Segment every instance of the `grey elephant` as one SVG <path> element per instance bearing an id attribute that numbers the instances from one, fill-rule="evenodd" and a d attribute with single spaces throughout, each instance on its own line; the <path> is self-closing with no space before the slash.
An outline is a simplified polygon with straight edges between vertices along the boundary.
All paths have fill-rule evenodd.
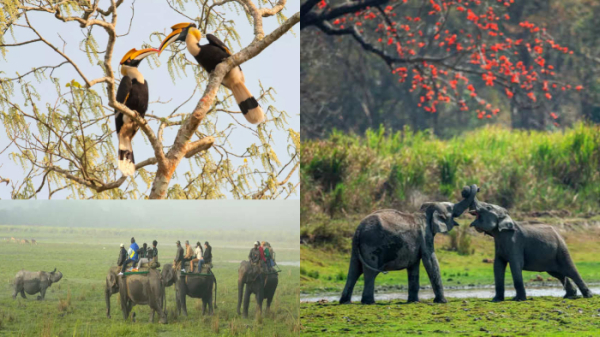
<path id="1" fill-rule="evenodd" d="M 213 314 L 213 309 L 217 307 L 217 281 L 215 276 L 211 272 L 211 275 L 185 275 L 183 276 L 178 272 L 174 270 L 172 264 L 165 264 L 161 272 L 162 278 L 166 288 L 175 284 L 177 309 L 180 315 L 183 310 L 183 315 L 187 316 L 186 296 L 202 299 L 203 305 L 202 314 Z M 214 307 L 213 306 L 213 283 L 214 285 Z"/>
<path id="2" fill-rule="evenodd" d="M 62 277 L 62 273 L 55 268 L 53 272 L 47 272 L 43 271 L 33 272 L 22 270 L 17 273 L 15 277 L 13 299 L 16 299 L 17 294 L 21 294 L 22 298 L 26 299 L 25 292 L 30 295 L 33 295 L 39 292 L 41 294 L 36 298 L 42 301 L 45 297 L 46 291 L 52 284 L 60 281 Z"/>
<path id="3" fill-rule="evenodd" d="M 242 302 L 243 300 L 243 317 L 246 318 L 248 317 L 249 306 L 251 295 L 255 294 L 258 312 L 262 312 L 262 305 L 265 298 L 267 300 L 266 307 L 266 312 L 268 313 L 278 285 L 278 272 L 261 273 L 258 267 L 253 265 L 248 261 L 242 261 L 238 270 L 238 298 L 237 311 L 238 315 L 242 314 L 241 310 Z"/>
<path id="4" fill-rule="evenodd" d="M 584 297 L 592 297 L 592 293 L 581 278 L 572 260 L 565 242 L 555 229 L 548 225 L 520 225 L 509 216 L 507 210 L 499 206 L 478 201 L 475 197 L 470 213 L 477 217 L 471 225 L 479 232 L 483 232 L 493 237 L 495 245 L 494 272 L 496 293 L 493 302 L 504 301 L 504 283 L 506 267 L 509 263 L 516 294 L 513 300 L 520 301 L 526 300 L 526 294 L 523 281 L 522 270 L 528 271 L 547 272 L 561 282 L 566 290 L 565 298 L 571 298 L 577 295 L 576 289 L 569 279 L 574 281 Z"/>
<path id="5" fill-rule="evenodd" d="M 118 284 L 122 311 L 124 319 L 127 320 L 134 305 L 148 305 L 151 309 L 149 322 L 153 322 L 156 311 L 159 315 L 159 322 L 163 324 L 167 324 L 167 318 L 165 296 L 165 287 L 160 273 L 155 269 L 150 269 L 147 274 L 122 275 L 118 277 Z"/>
<path id="6" fill-rule="evenodd" d="M 475 194 L 471 197 L 471 189 L 477 186 L 465 187 L 463 194 L 464 200 L 456 204 L 445 202 L 424 203 L 418 213 L 410 214 L 388 209 L 376 211 L 362 220 L 355 232 L 352 242 L 352 251 L 346 284 L 340 300 L 341 304 L 350 303 L 354 287 L 360 275 L 364 273 L 364 286 L 361 303 L 366 304 L 371 304 L 375 303 L 374 296 L 375 278 L 380 273 L 387 273 L 387 271 L 407 269 L 408 273 L 409 293 L 408 302 L 417 302 L 419 289 L 419 271 L 421 259 L 427 272 L 435 295 L 434 302 L 439 303 L 446 303 L 444 295 L 438 262 L 434 250 L 434 236 L 438 233 L 444 233 L 450 231 L 454 226 L 458 226 L 454 219 L 462 214 L 472 202 Z"/>
<path id="7" fill-rule="evenodd" d="M 108 318 L 111 318 L 110 311 L 110 297 L 114 294 L 119 293 L 119 286 L 117 273 L 118 274 L 122 268 L 118 266 L 114 266 L 109 269 L 105 282 L 105 300 L 107 309 L 106 314 Z"/>

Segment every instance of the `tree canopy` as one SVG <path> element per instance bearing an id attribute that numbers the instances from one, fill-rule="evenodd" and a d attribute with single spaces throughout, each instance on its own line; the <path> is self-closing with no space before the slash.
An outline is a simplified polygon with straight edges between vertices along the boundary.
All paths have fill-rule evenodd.
<path id="1" fill-rule="evenodd" d="M 487 0 L 366 0 L 349 2 L 334 0 L 307 0 L 301 4 L 301 69 L 303 126 L 302 137 L 323 137 L 333 128 L 361 133 L 368 128 L 386 127 L 396 129 L 409 126 L 415 129 L 432 129 L 437 135 L 450 136 L 486 123 L 502 123 L 514 128 L 537 129 L 554 129 L 569 125 L 583 118 L 598 121 L 597 75 L 598 69 L 597 24 L 600 5 L 596 2 L 584 0 L 553 1 Z"/>

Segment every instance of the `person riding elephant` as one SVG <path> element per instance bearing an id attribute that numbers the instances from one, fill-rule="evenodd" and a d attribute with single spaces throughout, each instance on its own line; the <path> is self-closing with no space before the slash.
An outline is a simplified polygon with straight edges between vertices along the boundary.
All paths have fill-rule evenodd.
<path id="1" fill-rule="evenodd" d="M 571 258 L 565 241 L 551 225 L 522 225 L 513 220 L 505 209 L 500 206 L 479 201 L 475 198 L 472 204 L 470 213 L 476 217 L 471 226 L 477 230 L 493 237 L 495 245 L 494 272 L 495 284 L 495 295 L 492 302 L 504 301 L 504 284 L 506 267 L 509 263 L 516 294 L 514 301 L 525 301 L 526 297 L 522 274 L 523 270 L 529 271 L 546 272 L 560 281 L 566 291 L 565 298 L 576 297 L 577 291 L 571 280 L 575 282 L 584 297 L 592 297 L 592 293 L 584 282 Z"/>
<path id="2" fill-rule="evenodd" d="M 43 271 L 33 272 L 22 270 L 15 275 L 13 299 L 15 299 L 20 292 L 22 298 L 26 299 L 25 292 L 30 295 L 33 295 L 39 292 L 40 294 L 37 298 L 37 300 L 44 300 L 47 289 L 53 284 L 60 281 L 62 277 L 62 273 L 55 268 L 52 272 L 47 272 Z"/>
<path id="3" fill-rule="evenodd" d="M 194 257 L 194 251 L 189 243 L 189 240 L 186 240 L 185 243 L 185 254 L 183 258 L 183 263 L 190 262 Z M 190 269 L 192 269 L 191 266 Z"/>
<path id="4" fill-rule="evenodd" d="M 263 300 L 267 299 L 266 312 L 268 313 L 278 285 L 278 273 L 263 273 L 259 268 L 255 268 L 249 261 L 242 261 L 238 271 L 238 300 L 237 311 L 238 315 L 242 315 L 241 308 L 243 302 L 243 317 L 247 319 L 251 294 L 255 295 L 258 312 L 262 313 L 262 308 Z"/>
<path id="5" fill-rule="evenodd" d="M 118 278 L 118 286 L 119 290 L 121 307 L 124 319 L 128 320 L 132 307 L 137 304 L 145 304 L 149 305 L 151 309 L 149 322 L 153 322 L 155 314 L 158 311 L 159 318 L 159 322 L 163 324 L 167 324 L 167 315 L 165 297 L 165 287 L 160 273 L 155 269 L 149 269 L 148 274 L 137 274 L 125 276 Z"/>
<path id="6" fill-rule="evenodd" d="M 182 264 L 184 253 L 183 249 L 179 240 L 176 241 L 177 252 L 176 250 L 176 255 L 174 260 L 173 265 L 176 270 L 180 270 L 185 272 L 185 271 Z"/>
<path id="7" fill-rule="evenodd" d="M 254 244 L 254 246 L 249 253 L 249 255 L 248 257 L 250 262 L 254 265 L 258 265 L 260 258 L 260 253 L 259 248 L 258 248 L 260 244 L 257 240 Z"/>
<path id="8" fill-rule="evenodd" d="M 191 260 L 190 265 L 191 272 L 194 272 L 194 266 L 197 266 L 197 273 L 201 273 L 202 266 L 203 260 L 203 249 L 201 243 L 198 241 L 194 250 L 194 259 Z"/>
<path id="9" fill-rule="evenodd" d="M 128 256 L 127 260 L 123 263 L 121 271 L 118 275 L 119 276 L 123 275 L 127 267 L 127 266 L 130 262 L 132 263 L 132 267 L 135 268 L 138 261 L 138 253 L 139 247 L 135 241 L 135 238 L 131 237 L 131 244 L 127 252 L 127 256 Z"/>
<path id="10" fill-rule="evenodd" d="M 211 271 L 210 275 L 182 275 L 175 270 L 171 264 L 164 264 L 161 274 L 165 287 L 169 287 L 175 284 L 177 309 L 180 315 L 183 310 L 183 315 L 187 317 L 187 309 L 186 302 L 187 296 L 195 298 L 201 299 L 203 304 L 202 314 L 212 315 L 215 307 L 217 309 L 217 281 L 215 276 Z M 214 306 L 213 303 L 213 283 L 214 285 Z"/>
<path id="11" fill-rule="evenodd" d="M 212 247 L 207 240 L 206 242 L 205 240 L 204 246 L 203 263 L 210 267 L 211 269 L 212 267 L 212 261 L 213 257 L 212 252 Z"/>
<path id="12" fill-rule="evenodd" d="M 158 242 L 155 240 L 154 239 L 152 244 L 153 246 L 151 250 L 152 252 L 152 257 L 151 264 L 153 268 L 160 266 L 160 265 L 158 262 L 158 251 L 157 246 Z"/>
<path id="13" fill-rule="evenodd" d="M 454 226 L 458 226 L 454 219 L 462 214 L 473 201 L 475 195 L 474 186 L 464 188 L 463 193 L 464 200 L 455 204 L 447 202 L 436 202 L 424 203 L 421 207 L 419 212 L 411 214 L 389 209 L 379 210 L 369 215 L 361 221 L 354 234 L 352 241 L 352 251 L 346 284 L 340 299 L 340 304 L 350 303 L 354 287 L 360 275 L 364 273 L 364 287 L 361 302 L 365 304 L 372 304 L 376 301 L 374 297 L 375 279 L 379 273 L 385 273 L 389 271 L 407 269 L 409 288 L 408 302 L 417 302 L 419 289 L 419 269 L 422 260 L 429 277 L 435 296 L 434 303 L 447 303 L 444 295 L 439 266 L 434 249 L 434 236 L 438 233 L 444 233 L 450 231 Z"/>
<path id="14" fill-rule="evenodd" d="M 124 247 L 124 244 L 122 243 L 121 242 L 120 247 L 119 256 L 117 262 L 117 266 L 118 266 L 122 267 L 125 262 L 127 259 L 127 252 Z"/>

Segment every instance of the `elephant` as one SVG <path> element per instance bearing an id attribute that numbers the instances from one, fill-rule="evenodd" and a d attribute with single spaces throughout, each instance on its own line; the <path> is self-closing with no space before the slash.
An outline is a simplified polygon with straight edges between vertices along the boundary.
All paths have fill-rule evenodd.
<path id="1" fill-rule="evenodd" d="M 174 269 L 172 264 L 164 264 L 161 274 L 166 287 L 173 285 L 175 284 L 177 309 L 180 315 L 183 310 L 183 315 L 187 316 L 186 296 L 202 299 L 203 305 L 203 310 L 202 314 L 205 315 L 208 307 L 208 314 L 212 316 L 213 312 L 212 292 L 214 283 L 214 308 L 217 308 L 217 281 L 215 276 L 211 271 L 211 276 L 205 275 L 182 275 Z"/>
<path id="2" fill-rule="evenodd" d="M 507 262 L 509 264 L 516 292 L 515 301 L 525 301 L 526 297 L 522 274 L 523 270 L 529 271 L 546 272 L 560 281 L 566 290 L 565 298 L 572 298 L 576 296 L 577 290 L 569 279 L 574 281 L 584 297 L 592 297 L 592 293 L 583 281 L 572 260 L 565 242 L 555 229 L 548 225 L 520 225 L 511 218 L 506 209 L 497 205 L 481 202 L 475 198 L 468 212 L 477 217 L 470 226 L 475 228 L 478 232 L 482 232 L 493 237 L 495 245 L 494 271 L 495 285 L 495 296 L 492 301 L 497 302 L 504 300 L 504 281 Z"/>
<path id="3" fill-rule="evenodd" d="M 418 302 L 419 282 L 419 268 L 422 260 L 430 280 L 435 295 L 434 302 L 439 303 L 446 303 L 440 273 L 439 266 L 434 249 L 434 236 L 438 233 L 444 233 L 450 231 L 454 226 L 458 226 L 454 219 L 462 214 L 472 202 L 474 197 L 470 197 L 472 189 L 477 187 L 472 186 L 463 188 L 463 200 L 455 204 L 448 202 L 429 202 L 422 205 L 419 212 L 411 214 L 389 209 L 378 210 L 364 218 L 358 226 L 353 236 L 351 256 L 346 284 L 340 299 L 340 304 L 350 304 L 354 287 L 360 275 L 364 273 L 364 286 L 361 303 L 366 304 L 371 304 L 375 303 L 374 295 L 375 279 L 378 274 L 390 271 L 407 269 L 409 288 L 408 302 Z"/>
<path id="4" fill-rule="evenodd" d="M 262 313 L 262 304 L 265 297 L 267 301 L 266 307 L 266 311 L 268 314 L 278 283 L 278 272 L 262 273 L 258 267 L 253 265 L 248 261 L 242 261 L 238 270 L 238 298 L 237 311 L 238 315 L 241 315 L 242 296 L 243 298 L 243 317 L 247 319 L 251 294 L 255 294 L 258 312 Z"/>
<path id="5" fill-rule="evenodd" d="M 160 272 L 155 269 L 149 269 L 148 274 L 128 275 L 118 276 L 118 285 L 122 310 L 124 319 L 127 320 L 133 306 L 137 304 L 150 305 L 151 311 L 149 322 L 153 323 L 155 312 L 159 312 L 159 322 L 163 324 L 167 324 L 167 317 L 165 295 L 165 289 Z"/>
<path id="6" fill-rule="evenodd" d="M 107 310 L 106 314 L 107 318 L 111 318 L 110 311 L 110 297 L 114 294 L 119 293 L 119 287 L 118 278 L 117 274 L 121 271 L 121 267 L 117 266 L 112 266 L 109 270 L 106 278 L 105 287 L 105 299 Z"/>
<path id="7" fill-rule="evenodd" d="M 62 273 L 55 268 L 53 272 L 38 271 L 40 272 L 33 272 L 22 270 L 17 273 L 15 277 L 13 299 L 15 299 L 20 292 L 22 298 L 26 299 L 25 292 L 30 295 L 33 295 L 39 292 L 40 294 L 37 298 L 37 300 L 43 300 L 45 297 L 46 291 L 52 284 L 60 281 L 62 277 Z"/>

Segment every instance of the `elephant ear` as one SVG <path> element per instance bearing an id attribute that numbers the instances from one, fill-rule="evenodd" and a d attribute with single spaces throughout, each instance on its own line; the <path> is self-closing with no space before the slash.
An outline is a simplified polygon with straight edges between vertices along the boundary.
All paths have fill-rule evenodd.
<path id="1" fill-rule="evenodd" d="M 110 273 L 109 278 L 109 285 L 110 287 L 114 287 L 116 284 L 116 275 L 112 273 Z"/>
<path id="2" fill-rule="evenodd" d="M 510 216 L 506 215 L 499 219 L 498 228 L 499 231 L 510 230 L 515 230 L 515 226 L 514 222 Z"/>
<path id="3" fill-rule="evenodd" d="M 446 223 L 443 219 L 440 218 L 441 216 L 439 211 L 436 210 L 432 212 L 430 221 L 431 223 L 432 231 L 434 234 L 441 233 L 445 233 L 449 230 Z"/>

